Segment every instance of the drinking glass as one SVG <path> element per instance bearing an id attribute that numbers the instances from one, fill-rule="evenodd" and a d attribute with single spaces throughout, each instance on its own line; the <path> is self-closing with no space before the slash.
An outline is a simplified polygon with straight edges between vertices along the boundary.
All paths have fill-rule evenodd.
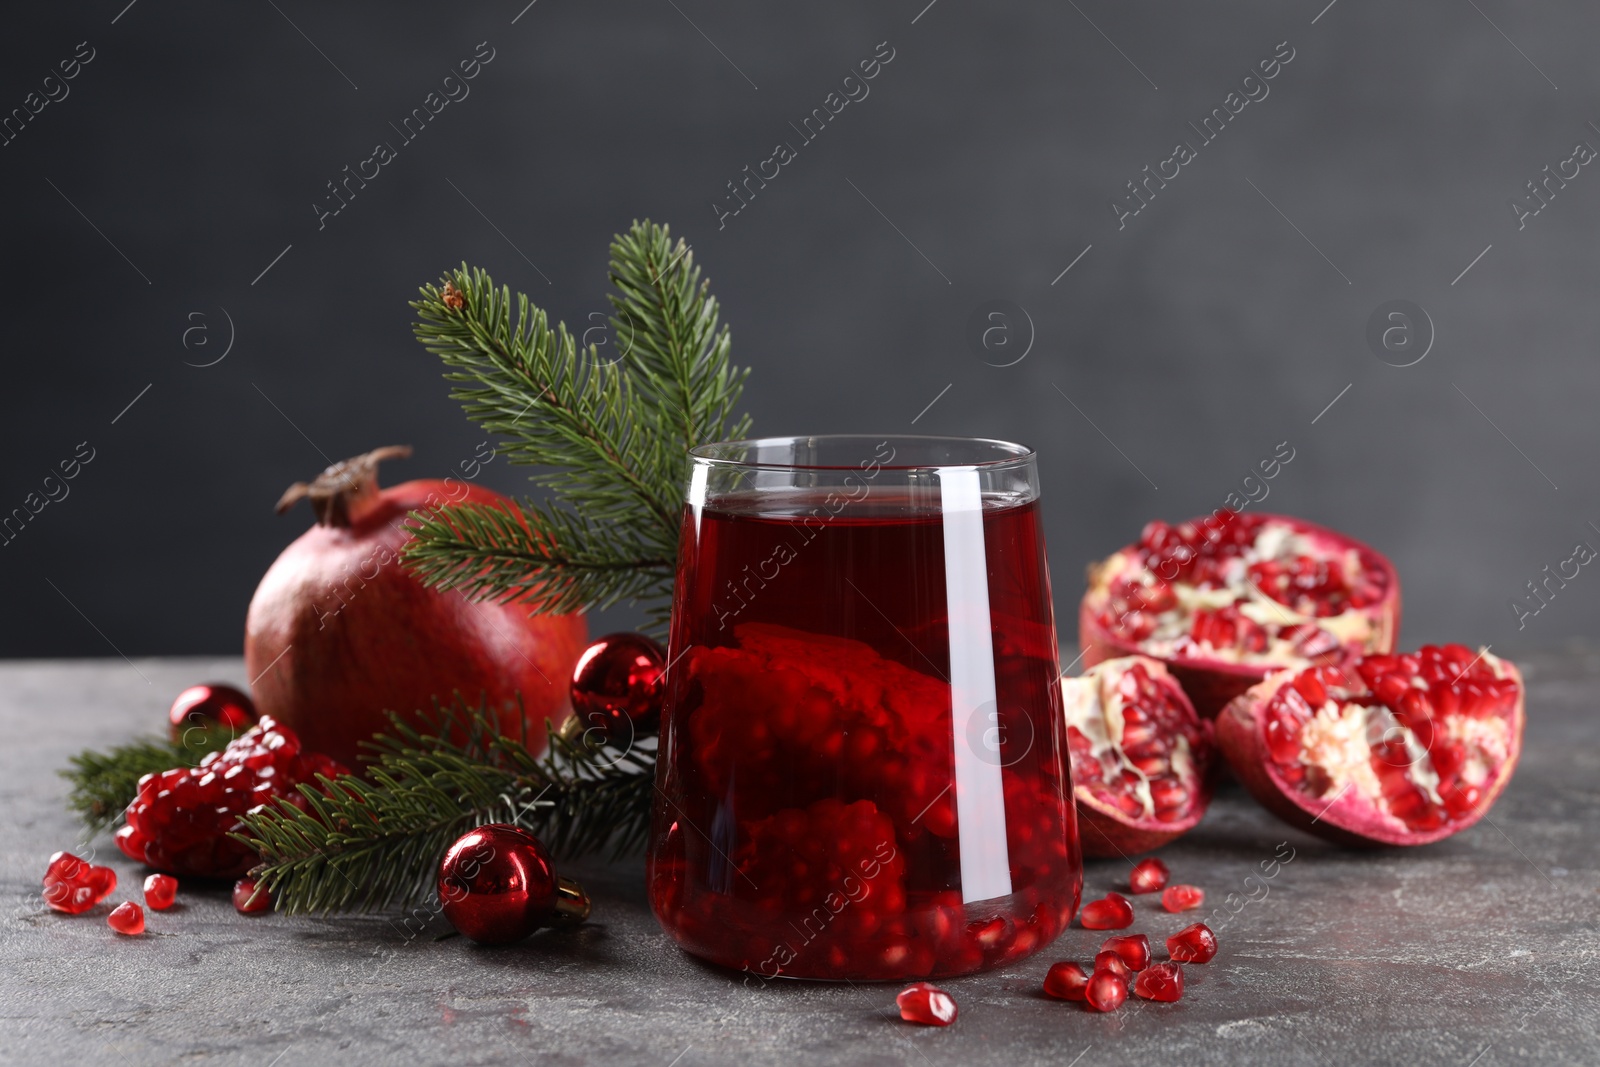
<path id="1" fill-rule="evenodd" d="M 959 975 L 1021 959 L 1055 939 L 1077 910 L 1082 876 L 1059 686 L 1058 648 L 1039 511 L 1035 455 L 1025 447 L 998 441 L 939 437 L 820 436 L 724 442 L 693 449 L 681 532 L 648 867 L 649 895 L 658 920 L 686 951 L 762 982 L 774 978 L 893 980 Z"/>

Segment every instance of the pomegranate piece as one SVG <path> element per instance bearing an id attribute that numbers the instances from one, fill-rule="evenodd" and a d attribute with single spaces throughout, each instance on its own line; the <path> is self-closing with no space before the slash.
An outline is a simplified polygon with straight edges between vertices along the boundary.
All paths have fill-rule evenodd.
<path id="1" fill-rule="evenodd" d="M 1085 1000 L 1085 989 L 1090 977 L 1077 962 L 1069 961 L 1060 961 L 1051 966 L 1044 980 L 1043 989 L 1046 994 L 1057 999 L 1080 1001 Z"/>
<path id="2" fill-rule="evenodd" d="M 1140 997 L 1156 1001 L 1175 1002 L 1182 997 L 1184 981 L 1182 968 L 1175 962 L 1163 962 L 1154 965 L 1140 972 L 1133 985 L 1133 992 Z"/>
<path id="3" fill-rule="evenodd" d="M 957 1016 L 957 1005 L 950 995 L 937 987 L 925 982 L 918 982 L 901 991 L 895 999 L 903 1020 L 923 1025 L 947 1026 L 954 1022 Z"/>
<path id="4" fill-rule="evenodd" d="M 1186 883 L 1167 887 L 1162 893 L 1161 902 L 1166 911 L 1175 913 L 1200 907 L 1204 901 L 1204 890 Z"/>
<path id="5" fill-rule="evenodd" d="M 143 883 L 143 893 L 146 906 L 154 910 L 162 911 L 172 907 L 179 884 L 177 879 L 160 873 L 149 875 Z"/>
<path id="6" fill-rule="evenodd" d="M 142 778 L 137 795 L 125 811 L 126 824 L 114 838 L 127 857 L 169 873 L 213 877 L 241 876 L 258 861 L 255 852 L 227 835 L 239 826 L 240 815 L 280 797 L 305 810 L 307 803 L 296 788 L 302 782 L 315 782 L 315 775 L 335 776 L 348 773 L 343 766 L 322 755 L 303 751 L 296 733 L 267 716 L 259 724 L 230 743 L 223 751 L 208 754 L 197 767 L 174 769 Z"/>
<path id="7" fill-rule="evenodd" d="M 1135 865 L 1130 874 L 1130 891 L 1134 894 L 1143 894 L 1161 890 L 1167 883 L 1171 873 L 1166 864 L 1159 859 L 1152 857 L 1144 860 Z"/>
<path id="8" fill-rule="evenodd" d="M 1104 898 L 1085 904 L 1080 913 L 1080 922 L 1085 929 L 1122 929 L 1131 925 L 1134 918 L 1131 903 L 1123 896 L 1115 892 L 1109 892 Z"/>
<path id="9" fill-rule="evenodd" d="M 1167 662 L 1203 718 L 1213 718 L 1230 700 L 1278 669 L 1301 669 L 1345 656 L 1392 651 L 1400 622 L 1400 585 L 1392 564 L 1375 550 L 1338 532 L 1291 517 L 1261 513 L 1239 513 L 1226 509 L 1173 526 L 1157 520 L 1148 524 L 1137 541 L 1090 568 L 1089 587 L 1080 605 L 1080 641 L 1088 664 L 1138 652 Z"/>
<path id="10" fill-rule="evenodd" d="M 1125 980 L 1131 979 L 1133 971 L 1116 951 L 1104 950 L 1096 954 L 1093 963 L 1093 974 L 1108 972 L 1118 975 Z"/>
<path id="11" fill-rule="evenodd" d="M 1166 943 L 1170 959 L 1176 961 L 1203 964 L 1209 962 L 1216 954 L 1218 946 L 1214 933 L 1204 923 L 1196 923 L 1182 929 L 1167 939 Z"/>
<path id="12" fill-rule="evenodd" d="M 44 902 L 53 909 L 68 914 L 81 914 L 98 904 L 117 887 L 117 874 L 112 868 L 92 865 L 69 852 L 60 851 L 52 855 L 42 882 Z"/>
<path id="13" fill-rule="evenodd" d="M 1111 1012 L 1122 1006 L 1128 996 L 1128 986 L 1124 977 L 1111 971 L 1098 971 L 1090 977 L 1085 989 L 1085 1001 L 1089 1009 L 1098 1012 Z"/>
<path id="14" fill-rule="evenodd" d="M 1452 643 L 1423 647 L 1414 653 L 1366 656 L 1337 667 L 1320 667 L 1275 675 L 1232 702 L 1217 723 L 1218 739 L 1237 776 L 1260 802 L 1290 823 L 1340 843 L 1371 846 L 1424 844 L 1455 834 L 1479 820 L 1512 777 L 1520 752 L 1525 711 L 1522 679 L 1514 663 Z"/>
<path id="15" fill-rule="evenodd" d="M 1112 936 L 1102 943 L 1101 952 L 1110 951 L 1114 953 L 1133 971 L 1139 971 L 1148 966 L 1151 954 L 1151 950 L 1148 936 L 1143 934 Z"/>
<path id="16" fill-rule="evenodd" d="M 1183 690 L 1161 662 L 1139 655 L 1104 661 L 1075 678 L 1064 677 L 1061 682 L 1075 799 L 1082 826 L 1081 841 L 1084 856 L 1116 857 L 1160 847 L 1198 824 L 1212 795 L 1209 779 L 1215 760 L 1211 726 L 1198 717 Z M 1157 869 L 1164 884 L 1167 868 L 1158 860 L 1145 860 L 1129 881 L 1139 893 L 1138 883 Z"/>
<path id="17" fill-rule="evenodd" d="M 895 825 L 868 800 L 847 804 L 828 798 L 802 809 L 790 808 L 749 824 L 745 841 L 734 854 L 736 893 L 754 903 L 761 913 L 810 916 L 814 909 L 837 903 L 843 885 L 853 888 L 855 897 L 839 916 L 812 934 L 805 951 L 825 957 L 831 954 L 872 955 L 902 963 L 916 949 L 930 953 L 922 973 L 932 971 L 931 949 L 914 946 L 898 919 L 905 912 L 904 859 L 896 848 Z M 959 932 L 951 928 L 948 935 L 959 938 Z"/>
<path id="18" fill-rule="evenodd" d="M 806 633 L 774 625 L 755 623 L 734 627 L 739 647 L 695 649 L 688 656 L 688 673 L 704 693 L 702 704 L 688 720 L 689 747 L 714 793 L 727 796 L 741 817 L 765 816 L 783 805 L 771 783 L 788 782 L 790 795 L 870 797 L 895 822 L 911 831 L 927 830 L 942 838 L 955 836 L 953 762 L 948 735 L 949 687 L 939 679 L 885 658 L 865 642 Z"/>
<path id="19" fill-rule="evenodd" d="M 258 914 L 269 910 L 273 904 L 270 892 L 263 886 L 258 886 L 254 880 L 243 878 L 236 882 L 232 891 L 232 902 L 237 912 L 244 915 Z"/>
<path id="20" fill-rule="evenodd" d="M 119 934 L 130 936 L 144 934 L 145 926 L 143 909 L 136 903 L 125 901 L 115 907 L 107 917 L 107 924 Z"/>

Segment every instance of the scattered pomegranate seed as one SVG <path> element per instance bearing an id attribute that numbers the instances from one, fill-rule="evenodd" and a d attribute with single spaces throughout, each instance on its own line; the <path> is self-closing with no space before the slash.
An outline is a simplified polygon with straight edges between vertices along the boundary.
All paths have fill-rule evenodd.
<path id="1" fill-rule="evenodd" d="M 1166 1002 L 1174 1002 L 1181 998 L 1184 986 L 1183 969 L 1175 962 L 1162 962 L 1154 965 L 1140 972 L 1135 981 L 1133 991 L 1139 996 L 1147 999 Z"/>
<path id="2" fill-rule="evenodd" d="M 1163 907 L 1170 912 L 1178 912 L 1198 908 L 1203 904 L 1205 896 L 1203 889 L 1190 885 L 1180 884 L 1167 887 L 1162 893 L 1161 899 Z"/>
<path id="3" fill-rule="evenodd" d="M 1131 971 L 1141 971 L 1149 965 L 1151 950 L 1148 937 L 1144 934 L 1113 936 L 1102 943 L 1101 950 L 1115 952 Z"/>
<path id="4" fill-rule="evenodd" d="M 145 879 L 143 886 L 145 905 L 154 910 L 163 911 L 172 906 L 179 883 L 176 878 L 163 874 L 152 874 Z"/>
<path id="5" fill-rule="evenodd" d="M 1083 906 L 1080 918 L 1083 927 L 1087 929 L 1121 929 L 1131 925 L 1134 917 L 1131 903 L 1123 896 L 1115 892 L 1109 892 L 1104 899 L 1089 902 Z"/>
<path id="6" fill-rule="evenodd" d="M 1081 1001 L 1085 999 L 1085 988 L 1089 980 L 1089 976 L 1078 963 L 1071 961 L 1061 961 L 1051 966 L 1044 980 L 1043 989 L 1046 994 L 1059 999 Z"/>
<path id="7" fill-rule="evenodd" d="M 957 1005 L 948 993 L 926 982 L 918 982 L 901 991 L 895 999 L 903 1020 L 923 1025 L 946 1026 L 954 1022 L 957 1015 Z"/>
<path id="8" fill-rule="evenodd" d="M 1135 894 L 1143 894 L 1161 890 L 1167 883 L 1171 873 L 1166 864 L 1159 859 L 1151 857 L 1142 861 L 1133 868 L 1130 874 L 1130 891 Z"/>
<path id="9" fill-rule="evenodd" d="M 1176 961 L 1204 964 L 1209 961 L 1216 955 L 1218 947 L 1214 933 L 1204 923 L 1195 923 L 1181 930 L 1176 934 L 1168 938 L 1166 942 L 1170 958 Z"/>
<path id="10" fill-rule="evenodd" d="M 1088 1009 L 1099 1012 L 1108 1012 L 1116 1010 L 1125 1002 L 1128 992 L 1127 982 L 1121 975 L 1108 971 L 1097 971 L 1089 980 L 1085 990 L 1085 999 Z"/>
<path id="11" fill-rule="evenodd" d="M 43 898 L 50 908 L 69 914 L 81 914 L 100 902 L 114 890 L 117 884 L 117 874 L 110 867 L 94 866 L 70 853 L 61 850 L 52 856 L 43 880 Z"/>
<path id="12" fill-rule="evenodd" d="M 1133 972 L 1116 952 L 1109 950 L 1104 950 L 1096 954 L 1093 963 L 1093 973 L 1098 974 L 1104 972 L 1114 973 L 1125 980 L 1131 979 Z"/>
<path id="13" fill-rule="evenodd" d="M 125 901 L 114 908 L 107 918 L 108 925 L 119 934 L 130 936 L 144 934 L 145 926 L 143 909 L 137 904 L 130 901 Z"/>
<path id="14" fill-rule="evenodd" d="M 256 881 L 246 878 L 236 882 L 232 892 L 232 901 L 239 914 L 255 914 L 269 910 L 272 905 L 271 893 L 264 887 L 258 887 Z"/>

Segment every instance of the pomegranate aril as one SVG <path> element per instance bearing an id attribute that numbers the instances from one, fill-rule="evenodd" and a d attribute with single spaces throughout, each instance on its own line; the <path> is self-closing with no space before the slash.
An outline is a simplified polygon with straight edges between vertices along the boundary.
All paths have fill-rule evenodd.
<path id="1" fill-rule="evenodd" d="M 1216 954 L 1218 946 L 1214 933 L 1204 923 L 1195 923 L 1183 929 L 1167 939 L 1166 943 L 1170 959 L 1176 961 L 1203 964 L 1209 962 Z"/>
<path id="2" fill-rule="evenodd" d="M 1115 892 L 1109 892 L 1104 899 L 1089 902 L 1083 906 L 1080 916 L 1081 925 L 1087 929 L 1122 929 L 1131 925 L 1134 917 L 1131 904 L 1126 898 Z"/>
<path id="3" fill-rule="evenodd" d="M 957 1005 L 948 993 L 926 982 L 918 982 L 901 991 L 895 999 L 903 1020 L 923 1025 L 946 1026 L 955 1021 L 957 1014 Z"/>
<path id="4" fill-rule="evenodd" d="M 131 936 L 144 933 L 145 927 L 143 910 L 138 904 L 131 902 L 123 902 L 113 909 L 107 918 L 108 925 L 119 934 Z"/>
<path id="5" fill-rule="evenodd" d="M 178 886 L 178 880 L 168 875 L 158 873 L 146 877 L 143 886 L 143 893 L 146 906 L 158 911 L 166 910 L 173 904 Z"/>
<path id="6" fill-rule="evenodd" d="M 1144 934 L 1114 936 L 1109 938 L 1101 945 L 1102 953 L 1109 951 L 1114 953 L 1133 971 L 1143 970 L 1149 963 L 1151 952 L 1148 936 Z"/>
<path id="7" fill-rule="evenodd" d="M 1182 997 L 1184 982 L 1182 968 L 1176 962 L 1162 962 L 1154 965 L 1140 972 L 1134 982 L 1133 989 L 1134 993 L 1143 998 L 1165 1002 L 1175 1002 Z"/>
<path id="8" fill-rule="evenodd" d="M 267 911 L 272 907 L 272 900 L 269 890 L 250 879 L 240 879 L 235 884 L 232 891 L 232 901 L 235 908 L 240 914 L 255 914 Z"/>
<path id="9" fill-rule="evenodd" d="M 1089 980 L 1085 989 L 1085 1002 L 1089 1009 L 1099 1012 L 1108 1012 L 1116 1010 L 1125 1002 L 1128 994 L 1127 982 L 1121 975 L 1108 971 L 1097 971 Z"/>
<path id="10" fill-rule="evenodd" d="M 1104 950 L 1094 956 L 1093 967 L 1093 973 L 1098 974 L 1104 972 L 1114 973 L 1125 979 L 1130 979 L 1133 971 L 1116 951 Z"/>
<path id="11" fill-rule="evenodd" d="M 1459 784 L 1450 789 L 1441 791 L 1446 809 L 1452 817 L 1460 818 L 1473 812 L 1482 801 L 1483 793 L 1481 788 L 1475 785 Z"/>
<path id="12" fill-rule="evenodd" d="M 1319 709 L 1327 700 L 1326 690 L 1315 671 L 1309 670 L 1301 673 L 1291 683 L 1304 699 L 1310 709 Z"/>
<path id="13" fill-rule="evenodd" d="M 1200 907 L 1204 901 L 1204 890 L 1186 883 L 1167 887 L 1163 892 L 1161 899 L 1163 907 L 1169 912 L 1179 912 Z"/>
<path id="14" fill-rule="evenodd" d="M 69 914 L 80 914 L 93 907 L 115 890 L 118 877 L 112 868 L 92 865 L 72 854 L 62 851 L 52 856 L 43 879 L 43 899 L 50 908 Z"/>
<path id="15" fill-rule="evenodd" d="M 1170 875 L 1167 865 L 1159 859 L 1152 857 L 1141 861 L 1132 868 L 1129 880 L 1131 893 L 1142 894 L 1158 891 L 1166 885 Z"/>
<path id="16" fill-rule="evenodd" d="M 1174 813 L 1174 816 L 1184 814 L 1184 809 L 1190 800 L 1190 791 L 1175 778 L 1170 776 L 1163 776 L 1149 783 L 1152 803 L 1159 818 L 1168 813 Z M 1159 884 L 1148 890 L 1134 890 L 1134 892 L 1145 892 L 1160 888 Z M 1163 872 L 1163 885 L 1166 876 Z"/>
<path id="17" fill-rule="evenodd" d="M 1061 961 L 1051 966 L 1044 980 L 1043 989 L 1047 995 L 1060 999 L 1082 1001 L 1085 997 L 1085 989 L 1090 977 L 1077 962 L 1069 961 Z"/>

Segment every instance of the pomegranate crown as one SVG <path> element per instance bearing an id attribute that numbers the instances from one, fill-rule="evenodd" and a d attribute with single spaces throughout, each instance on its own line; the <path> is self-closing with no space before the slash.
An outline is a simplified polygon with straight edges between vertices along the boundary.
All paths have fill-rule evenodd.
<path id="1" fill-rule="evenodd" d="M 384 460 L 410 457 L 413 449 L 408 444 L 381 447 L 329 466 L 310 483 L 296 482 L 285 491 L 275 506 L 276 514 L 283 514 L 302 498 L 309 499 L 319 525 L 349 527 L 377 503 L 379 492 L 377 477 L 378 464 Z"/>

